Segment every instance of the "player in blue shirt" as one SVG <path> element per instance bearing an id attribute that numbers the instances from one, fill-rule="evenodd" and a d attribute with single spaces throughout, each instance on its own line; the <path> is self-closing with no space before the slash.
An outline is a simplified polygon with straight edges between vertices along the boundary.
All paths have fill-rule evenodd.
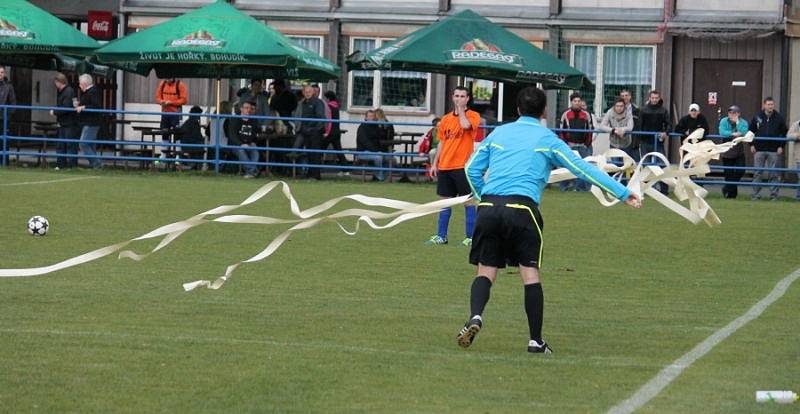
<path id="1" fill-rule="evenodd" d="M 552 168 L 566 167 L 578 177 L 604 190 L 634 208 L 640 208 L 640 198 L 599 169 L 583 160 L 572 152 L 569 147 L 550 130 L 540 124 L 539 120 L 547 106 L 544 92 L 533 86 L 520 91 L 516 98 L 520 117 L 517 121 L 497 128 L 484 140 L 466 165 L 466 173 L 479 207 L 469 261 L 478 267 L 478 274 L 471 287 L 470 318 L 457 336 L 460 347 L 469 347 L 482 326 L 482 313 L 489 299 L 491 287 L 496 278 L 498 268 L 504 268 L 507 264 L 519 267 L 525 291 L 525 303 L 530 335 L 528 353 L 551 353 L 551 348 L 542 340 L 543 294 L 538 271 L 541 262 L 543 221 L 538 209 L 542 191 L 547 183 Z"/>

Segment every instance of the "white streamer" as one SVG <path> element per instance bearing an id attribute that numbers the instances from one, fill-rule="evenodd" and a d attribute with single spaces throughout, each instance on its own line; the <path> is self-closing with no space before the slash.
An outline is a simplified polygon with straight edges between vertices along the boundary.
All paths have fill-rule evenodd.
<path id="1" fill-rule="evenodd" d="M 286 182 L 276 181 L 264 185 L 238 205 L 223 205 L 178 222 L 165 225 L 133 239 L 105 247 L 44 267 L 16 269 L 0 269 L 0 277 L 25 277 L 43 275 L 92 261 L 121 250 L 134 241 L 163 237 L 159 244 L 148 253 L 138 254 L 130 250 L 121 251 L 118 257 L 140 261 L 167 246 L 191 228 L 211 222 L 273 225 L 280 223 L 293 225 L 274 239 L 261 252 L 250 258 L 227 266 L 225 273 L 214 281 L 202 280 L 187 283 L 182 286 L 187 291 L 203 286 L 218 290 L 241 264 L 263 260 L 273 254 L 289 237 L 293 232 L 310 228 L 327 221 L 332 221 L 347 235 L 356 235 L 362 222 L 376 230 L 387 229 L 409 220 L 438 212 L 442 209 L 467 202 L 471 196 L 452 198 L 421 204 L 355 194 L 335 198 L 305 210 L 300 209 Z M 719 159 L 719 155 L 740 142 L 752 142 L 753 133 L 724 144 L 715 144 L 710 141 L 697 142 L 703 135 L 703 130 L 698 130 L 687 138 L 686 142 L 681 146 L 682 155 L 680 165 L 665 167 L 638 165 L 622 150 L 612 149 L 600 156 L 586 157 L 586 161 L 594 163 L 602 170 L 619 178 L 626 172 L 633 172 L 627 186 L 629 190 L 642 196 L 646 195 L 695 224 L 705 221 L 709 226 L 722 223 L 704 199 L 708 191 L 691 181 L 691 176 L 703 176 L 710 171 L 708 164 L 711 160 Z M 297 219 L 283 219 L 260 216 L 238 215 L 223 215 L 239 208 L 256 202 L 268 194 L 279 185 L 290 206 L 290 212 Z M 351 200 L 367 206 L 391 208 L 396 211 L 388 212 L 354 208 L 326 215 L 322 215 L 343 200 Z M 602 205 L 609 207 L 620 202 L 593 185 L 591 191 Z M 688 207 L 665 196 L 652 187 L 656 182 L 665 182 L 672 188 L 678 201 L 687 203 Z M 574 174 L 563 167 L 552 172 L 549 182 L 553 183 L 576 178 Z M 348 217 L 357 217 L 355 227 L 350 231 L 337 220 Z M 644 158 L 655 156 L 668 164 L 665 157 L 658 153 L 649 153 Z M 613 158 L 623 159 L 621 167 L 607 161 Z M 377 224 L 374 219 L 392 219 L 386 224 Z M 207 216 L 219 216 L 212 220 Z"/>

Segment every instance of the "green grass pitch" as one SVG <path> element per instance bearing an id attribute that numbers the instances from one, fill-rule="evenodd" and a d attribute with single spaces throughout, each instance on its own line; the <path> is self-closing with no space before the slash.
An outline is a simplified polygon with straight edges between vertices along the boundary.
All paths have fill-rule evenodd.
<path id="1" fill-rule="evenodd" d="M 222 290 L 183 292 L 181 283 L 220 276 L 227 265 L 256 254 L 286 227 L 211 223 L 189 231 L 167 248 L 140 262 L 110 257 L 45 276 L 0 279 L 0 412 L 156 413 L 253 412 L 601 413 L 627 398 L 662 369 L 747 310 L 800 265 L 800 204 L 789 202 L 709 199 L 724 223 L 714 228 L 692 224 L 647 199 L 642 210 L 602 207 L 589 195 L 547 190 L 541 208 L 544 219 L 545 338 L 556 351 L 551 357 L 526 353 L 527 331 L 519 276 L 505 271 L 494 286 L 483 329 L 470 350 L 459 349 L 454 337 L 468 315 L 468 291 L 475 269 L 467 263 L 467 249 L 457 243 L 463 236 L 463 209 L 454 209 L 449 246 L 423 246 L 436 227 L 433 215 L 382 232 L 365 228 L 352 238 L 329 223 L 295 234 L 276 254 L 261 263 L 242 265 Z M 101 172 L 98 178 L 25 185 L 8 184 L 88 177 L 92 172 L 50 172 L 5 168 L 0 173 L 0 268 L 40 267 L 136 236 L 219 205 L 239 203 L 265 182 L 229 177 Z M 714 348 L 639 411 L 645 413 L 795 413 L 798 407 L 756 404 L 755 390 L 800 390 L 799 285 L 795 285 L 765 313 Z M 302 208 L 337 196 L 355 193 L 419 202 L 435 200 L 434 186 L 329 180 L 320 182 L 289 181 Z M 234 213 L 289 217 L 287 204 L 278 193 Z M 46 238 L 30 237 L 24 227 L 32 215 L 47 216 L 52 226 Z M 156 240 L 132 245 L 139 253 L 155 246 Z"/>

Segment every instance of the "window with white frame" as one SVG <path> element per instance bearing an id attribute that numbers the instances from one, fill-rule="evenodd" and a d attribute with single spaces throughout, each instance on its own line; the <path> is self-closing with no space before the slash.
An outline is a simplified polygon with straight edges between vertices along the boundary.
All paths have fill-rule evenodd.
<path id="1" fill-rule="evenodd" d="M 324 38 L 321 36 L 311 36 L 289 35 L 288 38 L 303 47 L 323 57 Z M 300 90 L 305 82 L 301 80 L 290 80 L 289 85 L 292 90 Z"/>
<path id="2" fill-rule="evenodd" d="M 358 70 L 350 72 L 348 89 L 350 108 L 375 108 L 379 107 L 402 111 L 425 112 L 429 110 L 430 104 L 430 85 L 431 77 L 429 73 L 405 71 L 375 71 Z M 351 53 L 356 51 L 367 52 L 380 47 L 393 39 L 371 38 L 354 38 L 350 42 Z"/>
<path id="3" fill-rule="evenodd" d="M 655 88 L 655 46 L 595 45 L 572 44 L 572 65 L 586 74 L 593 83 L 593 87 L 579 90 L 589 108 L 593 109 L 595 113 L 601 114 L 611 107 L 621 91 L 625 88 L 631 92 L 633 102 L 639 107 L 646 102 L 649 91 Z"/>

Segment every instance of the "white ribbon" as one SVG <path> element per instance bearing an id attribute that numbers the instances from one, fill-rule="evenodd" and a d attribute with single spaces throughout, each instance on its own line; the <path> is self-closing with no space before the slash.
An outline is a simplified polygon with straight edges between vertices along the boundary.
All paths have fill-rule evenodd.
<path id="1" fill-rule="evenodd" d="M 305 210 L 300 209 L 286 182 L 276 181 L 265 184 L 240 204 L 220 206 L 178 222 L 165 225 L 133 239 L 105 247 L 45 267 L 16 269 L 0 269 L 0 277 L 25 277 L 42 275 L 96 260 L 123 249 L 134 241 L 163 237 L 157 246 L 145 254 L 138 254 L 130 250 L 121 251 L 118 257 L 139 261 L 167 246 L 191 228 L 211 222 L 255 224 L 292 224 L 292 226 L 274 239 L 260 252 L 251 258 L 227 266 L 225 273 L 214 281 L 202 280 L 186 283 L 182 286 L 187 291 L 203 286 L 217 290 L 227 281 L 238 266 L 262 260 L 274 253 L 289 237 L 293 232 L 310 228 L 327 221 L 332 221 L 347 235 L 356 235 L 362 222 L 377 230 L 387 229 L 409 220 L 438 212 L 442 209 L 467 202 L 471 196 L 443 199 L 423 204 L 366 196 L 358 194 L 341 196 Z M 698 130 L 687 138 L 681 149 L 680 165 L 663 168 L 655 165 L 645 166 L 641 162 L 637 164 L 622 150 L 612 149 L 602 155 L 587 157 L 586 161 L 594 163 L 602 170 L 620 179 L 623 173 L 633 171 L 627 187 L 631 191 L 641 195 L 647 195 L 693 223 L 705 221 L 709 226 L 722 223 L 704 199 L 708 191 L 691 181 L 691 176 L 703 176 L 710 171 L 708 164 L 711 160 L 719 159 L 719 155 L 740 142 L 752 142 L 752 133 L 723 144 L 715 144 L 710 141 L 697 142 L 703 135 L 703 130 Z M 291 213 L 297 219 L 283 219 L 261 216 L 237 215 L 223 215 L 239 208 L 256 202 L 268 194 L 280 184 L 283 195 L 289 200 Z M 352 200 L 367 206 L 388 208 L 396 211 L 386 212 L 357 208 L 348 209 L 326 215 L 322 215 L 343 200 Z M 652 186 L 659 181 L 666 183 L 673 188 L 676 199 L 688 203 L 688 207 L 663 195 Z M 620 201 L 604 193 L 594 185 L 591 190 L 602 206 L 612 206 Z M 552 172 L 549 182 L 553 183 L 576 178 L 574 174 L 563 167 Z M 350 231 L 338 221 L 348 217 L 357 217 L 355 227 Z M 649 153 L 644 158 L 654 156 L 669 164 L 667 159 L 660 153 Z M 621 167 L 608 162 L 613 158 L 623 159 Z M 376 224 L 375 219 L 392 219 L 385 224 Z M 211 220 L 207 216 L 219 216 Z"/>

